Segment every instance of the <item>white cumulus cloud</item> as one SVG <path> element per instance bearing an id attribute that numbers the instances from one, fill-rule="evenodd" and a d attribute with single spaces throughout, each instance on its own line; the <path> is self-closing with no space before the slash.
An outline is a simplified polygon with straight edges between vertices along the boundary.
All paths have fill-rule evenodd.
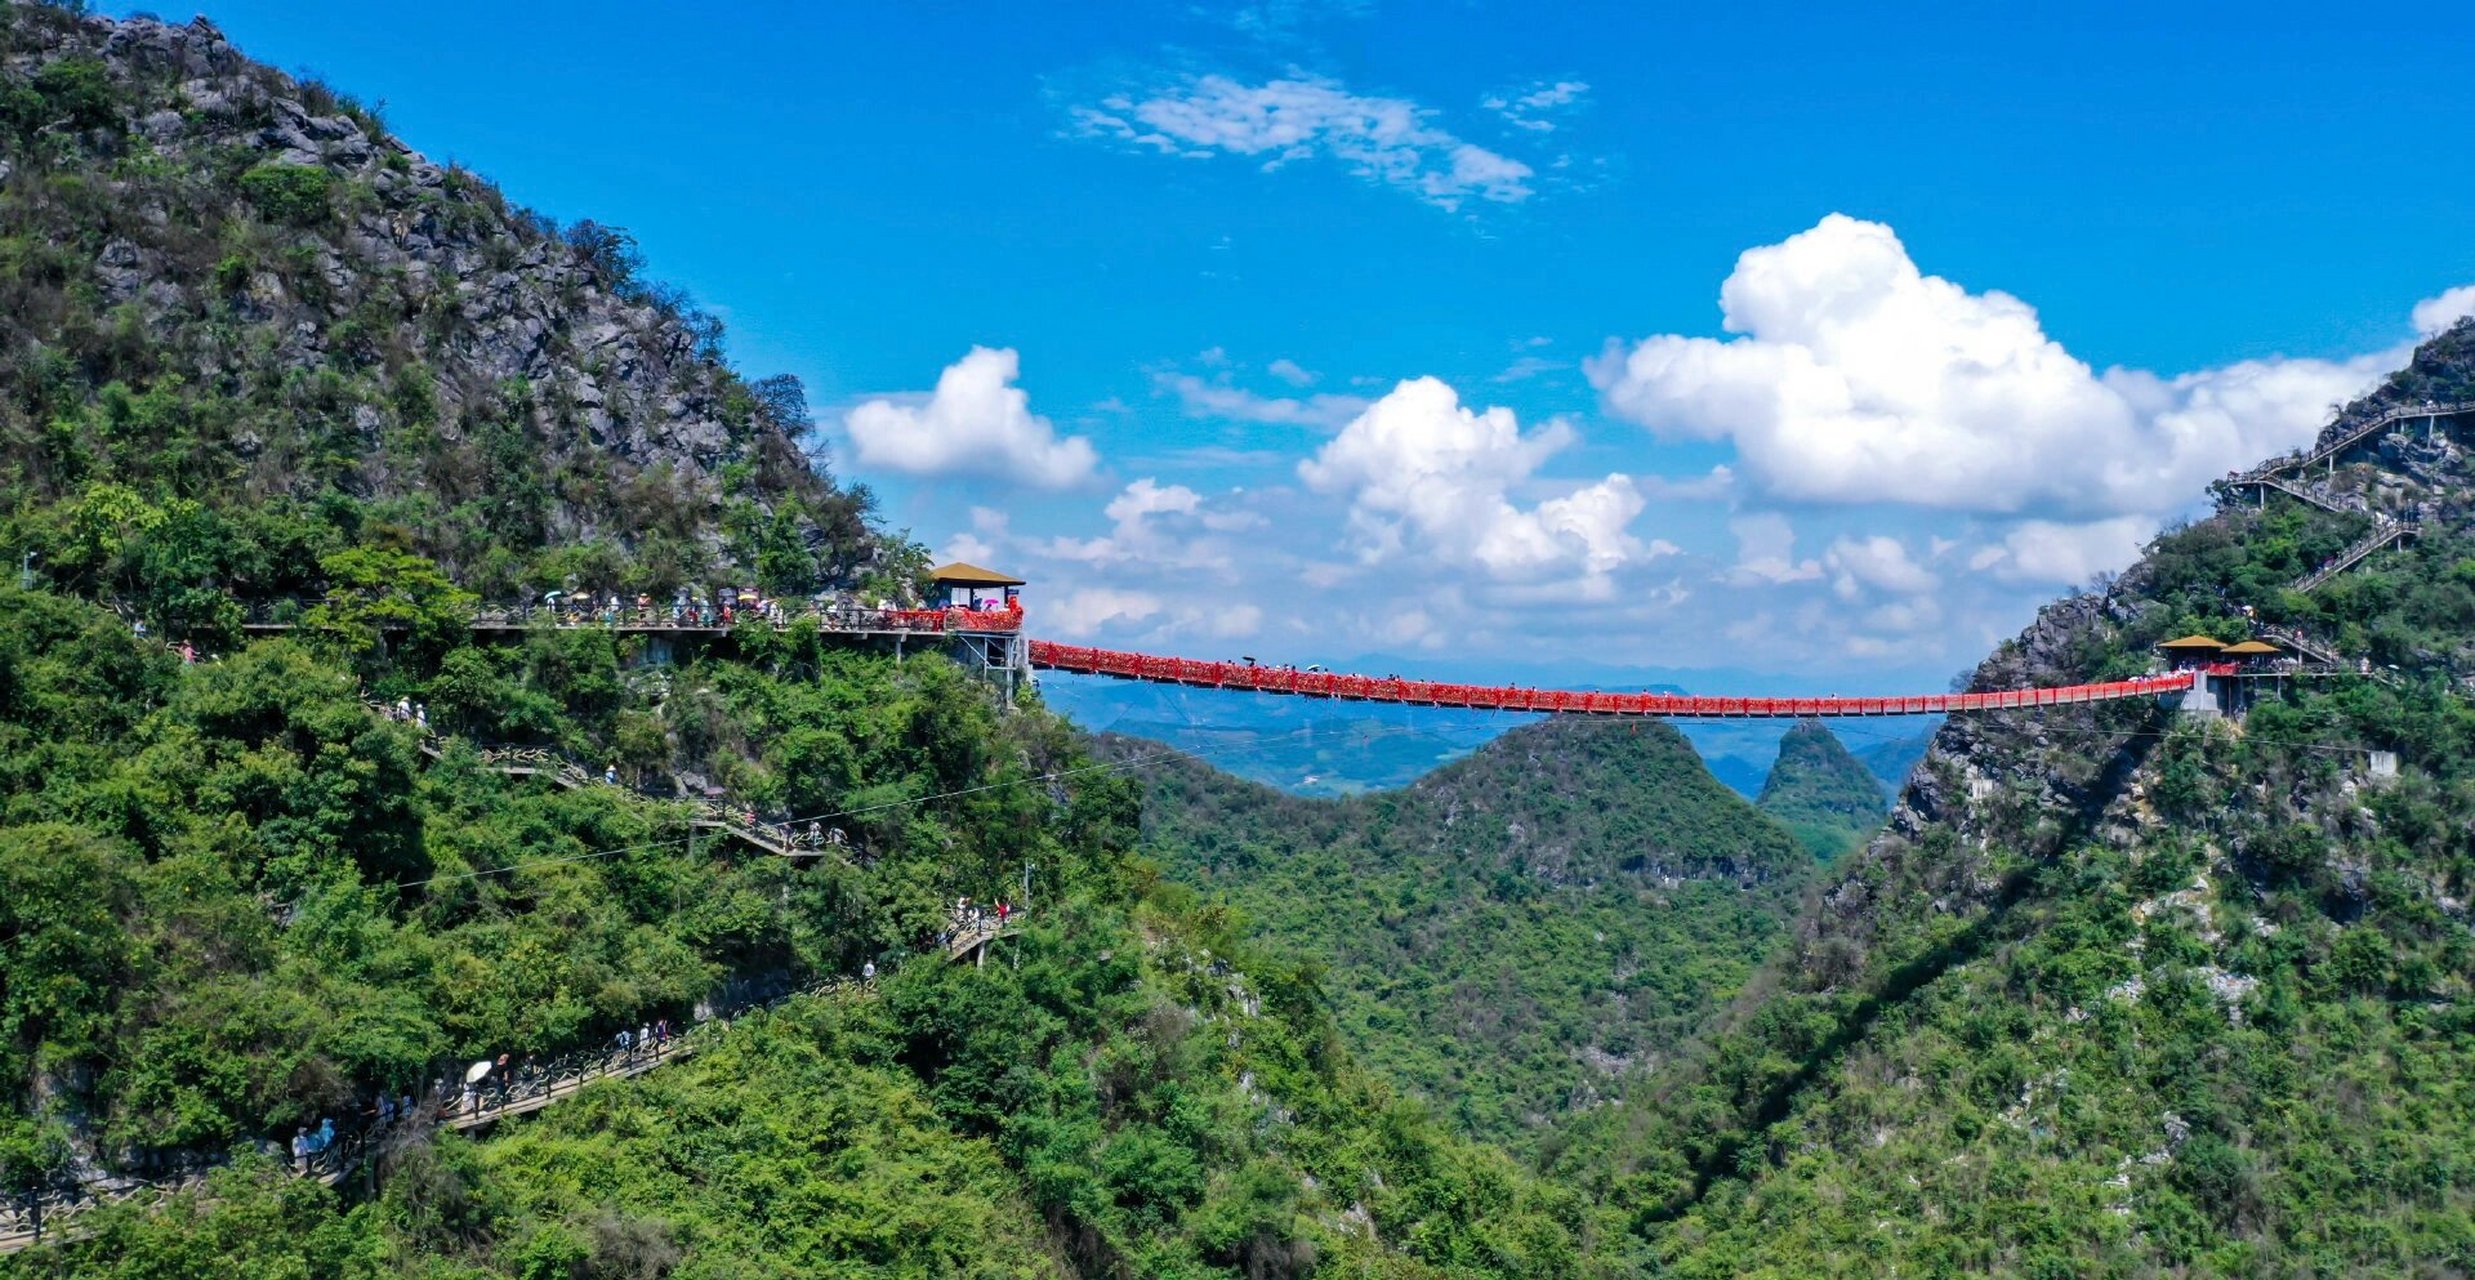
<path id="1" fill-rule="evenodd" d="M 978 474 L 1045 488 L 1065 488 L 1088 478 L 1097 466 L 1097 453 L 1086 437 L 1059 437 L 1048 420 L 1029 411 L 1027 393 L 1013 384 L 1020 371 L 1015 350 L 976 347 L 941 373 L 934 392 L 924 397 L 870 399 L 847 412 L 844 425 L 856 446 L 858 461 L 918 475 Z"/>
<path id="2" fill-rule="evenodd" d="M 2155 521 L 2141 516 L 2127 516 L 2083 523 L 2026 520 L 2009 530 L 1999 544 L 1979 550 L 1969 564 L 2010 581 L 2067 585 L 2083 584 L 2101 572 L 2119 571 L 2135 561 L 2155 528 Z"/>
<path id="3" fill-rule="evenodd" d="M 1298 160 L 1327 159 L 1340 163 L 1362 178 L 1407 192 L 1428 203 L 1450 210 L 1473 198 L 1515 204 L 1533 195 L 1529 165 L 1461 139 L 1437 125 L 1432 111 L 1406 99 L 1354 94 L 1335 81 L 1301 74 L 1252 85 L 1224 76 L 1207 74 L 1151 95 L 1116 94 L 1071 111 L 1078 132 L 1182 156 L 1205 157 L 1225 153 L 1260 159 L 1267 171 Z"/>
<path id="4" fill-rule="evenodd" d="M 2429 337 L 2446 330 L 2460 319 L 2475 313 L 2475 283 L 2449 289 L 2438 295 L 2420 302 L 2413 308 L 2412 321 L 2419 335 Z"/>
<path id="5" fill-rule="evenodd" d="M 1645 549 L 1626 529 L 1645 507 L 1630 477 L 1617 474 L 1522 509 L 1507 494 L 1574 438 L 1570 426 L 1559 421 L 1525 435 L 1511 410 L 1498 407 L 1475 413 L 1462 405 L 1454 389 L 1430 376 L 1404 381 L 1350 422 L 1332 441 L 1298 468 L 1301 478 L 1317 492 L 1350 494 L 1352 525 L 1366 538 L 1369 558 L 1380 559 L 1413 548 L 1445 564 L 1479 567 L 1497 578 L 1515 579 L 1576 570 L 1601 575 L 1645 554 Z"/>
<path id="6" fill-rule="evenodd" d="M 1823 573 L 1819 560 L 1794 558 L 1795 531 L 1786 516 L 1775 513 L 1754 513 L 1729 520 L 1729 529 L 1738 542 L 1738 558 L 1728 575 L 1732 582 L 1781 584 L 1818 579 Z"/>
<path id="7" fill-rule="evenodd" d="M 1914 560 L 1900 540 L 1884 535 L 1836 539 L 1823 558 L 1834 574 L 1834 590 L 1844 598 L 1853 598 L 1865 587 L 1897 595 L 1918 595 L 1932 590 L 1939 585 L 1937 577 Z"/>
<path id="8" fill-rule="evenodd" d="M 1160 598 L 1148 592 L 1101 587 L 1091 587 L 1071 591 L 1055 601 L 1042 604 L 1039 613 L 1041 625 L 1072 637 L 1089 637 L 1105 626 L 1122 626 L 1140 623 L 1161 613 L 1163 606 Z"/>
<path id="9" fill-rule="evenodd" d="M 2128 369 L 2098 373 L 2043 333 L 2033 307 L 2003 292 L 1975 293 L 1918 269 L 1890 227 L 1833 213 L 1807 232 L 1744 253 L 1720 291 L 1727 341 L 1662 334 L 1591 361 L 1589 373 L 1611 412 L 1666 435 L 1732 441 L 1742 475 L 1775 498 L 1813 502 L 1891 502 L 1986 513 L 2098 516 L 2166 511 L 2190 502 L 2216 475 L 2310 440 L 2332 403 L 2359 391 L 2399 357 L 2394 351 L 2352 361 L 2264 360 L 2170 378 Z"/>

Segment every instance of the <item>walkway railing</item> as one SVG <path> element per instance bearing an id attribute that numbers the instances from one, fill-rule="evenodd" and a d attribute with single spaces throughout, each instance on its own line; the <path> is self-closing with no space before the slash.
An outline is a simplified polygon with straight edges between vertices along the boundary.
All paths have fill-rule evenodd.
<path id="1" fill-rule="evenodd" d="M 2229 483 L 2236 487 L 2252 486 L 2265 490 L 2275 490 L 2320 509 L 2337 514 L 2349 514 L 2360 513 L 2366 509 L 2366 503 L 2359 497 L 2346 501 L 2326 497 L 2302 485 L 2265 475 L 2240 477 Z"/>
<path id="2" fill-rule="evenodd" d="M 335 1185 L 374 1158 L 382 1160 L 439 1130 L 470 1130 L 553 1105 L 600 1081 L 632 1077 L 692 1055 L 733 1021 L 803 996 L 845 996 L 873 990 L 873 983 L 839 977 L 717 1008 L 695 1025 L 654 1045 L 573 1053 L 542 1063 L 517 1063 L 471 1087 L 443 1081 L 405 1109 L 337 1133 L 324 1148 L 283 1165 L 291 1175 Z M 212 1161 L 164 1178 L 118 1177 L 91 1180 L 0 1205 L 0 1254 L 82 1236 L 76 1220 L 101 1206 L 173 1195 L 198 1186 L 221 1161 Z"/>
<path id="3" fill-rule="evenodd" d="M 2334 650 L 2295 628 L 2262 625 L 2259 629 L 2264 636 L 2289 650 L 2326 666 L 2341 667 L 2345 664 Z"/>
<path id="4" fill-rule="evenodd" d="M 2344 550 L 2332 561 L 2297 581 L 2292 588 L 2299 592 L 2310 592 L 2362 561 L 2374 552 L 2393 543 L 2420 533 L 2421 525 L 2410 521 L 2388 521 Z"/>
<path id="5" fill-rule="evenodd" d="M 2234 477 L 2236 484 L 2256 483 L 2269 477 L 2302 470 L 2327 461 L 2385 431 L 2407 422 L 2475 413 L 2475 402 L 2454 402 L 2396 409 L 2346 432 L 2329 443 L 2306 453 L 2292 454 L 2265 462 Z"/>
<path id="6" fill-rule="evenodd" d="M 2161 696 L 2189 689 L 2194 676 L 2188 671 L 2111 682 L 2003 691 L 1887 697 L 1715 697 L 1671 694 L 1576 691 L 1470 685 L 1306 671 L 1240 662 L 1215 662 L 1077 647 L 1032 639 L 1028 647 L 1033 667 L 1183 685 L 1350 700 L 1535 713 L 1698 718 L 1739 718 L 1914 715 L 2034 708 Z"/>
<path id="7" fill-rule="evenodd" d="M 812 822 L 805 830 L 788 823 L 767 823 L 746 807 L 735 808 L 707 799 L 691 800 L 690 823 L 700 829 L 717 830 L 763 852 L 782 857 L 816 856 L 831 851 L 852 851 L 846 832 Z M 546 747 L 532 746 L 482 747 L 480 755 L 483 768 L 514 777 L 538 777 L 567 790 L 619 784 Z M 444 759 L 444 737 L 423 720 L 398 706 L 371 701 L 372 709 L 398 722 L 414 725 L 422 734 L 420 750 L 433 761 Z M 659 801 L 669 798 L 630 788 L 631 792 Z"/>
<path id="8" fill-rule="evenodd" d="M 637 634 L 722 635 L 744 625 L 768 626 L 780 633 L 806 621 L 832 633 L 885 635 L 1014 634 L 1021 630 L 1023 613 L 1019 605 L 1001 609 L 907 609 L 815 604 L 811 602 L 776 602 L 745 607 L 623 605 L 615 608 L 536 606 L 491 607 L 476 611 L 467 623 L 475 631 L 524 631 L 540 625 L 565 630 L 595 630 Z M 292 629 L 317 600 L 253 602 L 245 612 L 245 631 L 278 632 Z"/>

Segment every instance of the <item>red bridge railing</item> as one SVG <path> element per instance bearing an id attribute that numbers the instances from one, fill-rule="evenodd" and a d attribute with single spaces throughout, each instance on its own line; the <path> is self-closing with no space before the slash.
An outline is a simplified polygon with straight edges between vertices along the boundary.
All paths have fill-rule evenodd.
<path id="1" fill-rule="evenodd" d="M 1037 639 L 1027 642 L 1032 667 L 1208 688 L 1459 708 L 1561 714 L 1717 718 L 1913 715 L 2045 707 L 2161 696 L 2189 689 L 2195 676 L 2188 671 L 2110 682 L 2001 691 L 1882 697 L 1719 697 L 1676 694 L 1552 690 L 1397 679 L 1158 656 L 1066 645 Z"/>

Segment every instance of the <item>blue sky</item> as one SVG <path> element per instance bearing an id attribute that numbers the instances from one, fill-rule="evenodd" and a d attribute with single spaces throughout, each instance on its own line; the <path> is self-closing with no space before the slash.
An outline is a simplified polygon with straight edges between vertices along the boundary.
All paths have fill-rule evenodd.
<path id="1" fill-rule="evenodd" d="M 1884 689 L 1946 677 L 2075 578 L 2122 561 L 2214 475 L 2309 437 L 2328 405 L 2400 358 L 2415 334 L 2475 300 L 2475 171 L 2457 140 L 2475 114 L 2474 17 L 2439 6 L 2325 14 L 2298 6 L 1932 6 L 1830 17 L 1801 6 L 1410 4 L 742 5 L 693 17 L 672 5 L 438 2 L 395 10 L 234 0 L 208 13 L 247 53 L 375 101 L 413 147 L 487 173 L 520 203 L 630 228 L 652 267 L 726 319 L 743 369 L 804 378 L 837 470 L 878 490 L 888 519 L 930 544 L 1030 576 L 1040 631 L 1129 647 L 1326 662 L 1359 654 L 1731 668 Z"/>

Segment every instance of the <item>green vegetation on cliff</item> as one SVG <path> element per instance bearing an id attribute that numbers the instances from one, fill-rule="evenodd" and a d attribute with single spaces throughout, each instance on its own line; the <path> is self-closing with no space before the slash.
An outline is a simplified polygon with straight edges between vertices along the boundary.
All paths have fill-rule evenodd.
<path id="1" fill-rule="evenodd" d="M 895 664 L 809 633 L 754 629 L 660 667 L 605 633 L 543 631 L 509 648 L 457 643 L 419 662 L 363 656 L 330 641 L 269 640 L 193 665 L 99 609 L 51 595 L 0 590 L 0 1066 L 0 1170 L 19 1191 L 61 1180 L 77 1150 L 128 1162 L 243 1147 L 496 1053 L 550 1057 L 661 1016 L 680 1021 L 723 983 L 888 969 L 874 998 L 799 1004 L 739 1029 L 697 1060 L 591 1094 L 479 1144 L 450 1139 L 391 1161 L 370 1203 L 233 1173 L 214 1199 L 167 1213 L 120 1213 L 96 1239 L 4 1264 L 31 1273 L 112 1264 L 135 1276 L 205 1249 L 272 1257 L 333 1245 L 412 1274 L 449 1261 L 473 1274 L 539 1274 L 539 1260 L 620 1248 L 776 1274 L 831 1260 L 949 1274 L 957 1258 L 989 1274 L 1295 1272 L 1321 1256 L 1408 1275 L 1452 1261 L 1541 1276 L 1587 1269 L 1592 1211 L 1443 1130 L 1348 1065 L 1306 968 L 1256 950 L 1134 857 L 1136 790 L 1111 770 L 1090 767 L 1062 723 L 1034 710 L 1001 716 L 989 691 L 933 655 Z M 363 689 L 422 701 L 442 724 L 483 742 L 538 735 L 650 770 L 687 767 L 851 827 L 864 865 L 830 856 L 805 866 L 685 832 L 685 810 L 616 786 L 562 790 L 493 773 L 457 741 L 426 763 L 414 730 L 363 705 Z M 948 965 L 928 942 L 955 897 L 1007 894 L 1035 866 L 1032 926 L 985 969 Z"/>
<path id="2" fill-rule="evenodd" d="M 2358 536 L 2372 520 L 2273 498 L 2264 510 L 2247 500 L 2158 539 L 2140 565 L 2097 591 L 2057 603 L 1977 673 L 1984 687 L 2108 678 L 2144 668 L 2154 642 L 2191 631 L 2243 635 L 2251 614 L 2374 658 L 2377 677 L 2325 672 L 2251 683 L 2256 703 L 2240 722 L 2194 723 L 2156 707 L 2116 706 L 2069 714 L 1956 718 L 1942 732 L 1881 841 L 1838 865 L 1789 956 L 1646 1104 L 1590 1118 L 1560 1169 L 1628 1212 L 1674 1273 L 1699 1276 L 1997 1272 L 2034 1275 L 2450 1274 L 2475 1266 L 2474 948 L 2466 903 L 2475 896 L 2475 714 L 2461 693 L 2474 625 L 2465 521 L 2475 476 L 2457 439 L 2399 432 L 2313 483 L 2395 515 L 2422 510 L 2427 534 L 2306 595 L 2288 586 Z M 2364 421 L 2398 398 L 2455 398 L 2475 379 L 2475 325 L 2459 325 L 2345 421 Z M 2398 753 L 2394 780 L 2370 771 L 2374 750 Z"/>
<path id="3" fill-rule="evenodd" d="M 1708 775 L 1689 744 L 1668 725 L 1570 721 L 1523 726 L 1404 789 L 1333 801 L 1293 797 L 1181 760 L 1149 769 L 1145 838 L 1172 875 L 1238 910 L 1267 947 L 1318 963 L 1350 1044 L 1365 1060 L 1472 1133 L 1529 1146 L 1561 1118 L 1623 1092 L 1733 994 L 1781 936 L 1812 861 L 1785 832 Z M 1135 739 L 1111 746 L 1120 758 L 1157 750 Z"/>

